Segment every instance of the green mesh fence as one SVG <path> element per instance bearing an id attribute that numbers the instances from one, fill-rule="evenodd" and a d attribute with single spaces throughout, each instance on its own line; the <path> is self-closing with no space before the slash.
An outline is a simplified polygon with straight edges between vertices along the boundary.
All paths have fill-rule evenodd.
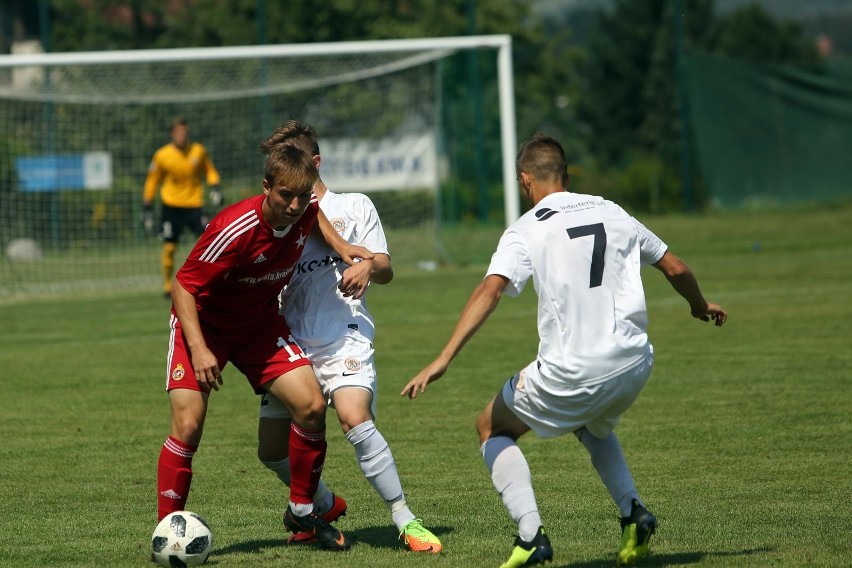
<path id="1" fill-rule="evenodd" d="M 700 171 L 709 189 L 713 207 L 724 208 L 807 201 L 832 202 L 852 197 L 852 180 L 847 160 L 852 156 L 852 73 L 841 67 L 827 67 L 823 73 L 810 73 L 785 66 L 748 63 L 700 53 L 689 53 L 684 59 L 692 129 Z"/>

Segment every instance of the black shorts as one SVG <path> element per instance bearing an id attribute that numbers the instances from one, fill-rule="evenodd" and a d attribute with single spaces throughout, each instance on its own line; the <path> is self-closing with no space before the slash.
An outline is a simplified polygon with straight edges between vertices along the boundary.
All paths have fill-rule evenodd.
<path id="1" fill-rule="evenodd" d="M 176 243 L 185 229 L 189 230 L 198 237 L 203 232 L 207 224 L 207 220 L 202 208 L 185 208 L 173 207 L 166 205 L 162 205 L 161 212 L 161 229 L 160 236 L 163 241 L 168 242 Z"/>

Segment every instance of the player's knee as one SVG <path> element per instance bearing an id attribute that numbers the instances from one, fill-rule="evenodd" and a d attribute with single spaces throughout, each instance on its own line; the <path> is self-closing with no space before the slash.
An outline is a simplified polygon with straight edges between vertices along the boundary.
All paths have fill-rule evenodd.
<path id="1" fill-rule="evenodd" d="M 476 423 L 476 427 L 479 438 L 480 444 L 484 443 L 487 439 L 491 437 L 492 432 L 491 417 L 487 412 L 483 412 L 478 417 Z"/>
<path id="2" fill-rule="evenodd" d="M 193 445 L 199 445 L 203 430 L 203 421 L 194 416 L 175 416 L 172 420 L 172 430 L 171 435 L 184 442 Z"/>
<path id="3" fill-rule="evenodd" d="M 294 409 L 293 416 L 293 421 L 300 426 L 314 430 L 323 429 L 325 425 L 326 407 L 325 401 L 319 398 L 318 401 L 314 401 L 307 405 L 299 409 Z"/>
<path id="4" fill-rule="evenodd" d="M 339 408 L 337 412 L 340 425 L 344 435 L 359 425 L 374 419 L 372 415 L 368 410 L 341 413 Z"/>

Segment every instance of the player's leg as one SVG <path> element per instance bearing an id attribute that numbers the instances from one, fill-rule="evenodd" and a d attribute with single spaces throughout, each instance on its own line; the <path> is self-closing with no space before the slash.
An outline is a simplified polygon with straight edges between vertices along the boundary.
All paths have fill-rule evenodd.
<path id="1" fill-rule="evenodd" d="M 262 385 L 265 390 L 284 404 L 292 417 L 288 449 L 290 465 L 290 499 L 284 519 L 285 526 L 295 533 L 305 532 L 313 534 L 323 547 L 335 550 L 347 550 L 351 545 L 343 534 L 316 514 L 313 509 L 313 496 L 316 492 L 326 455 L 325 422 L 326 404 L 310 364 L 294 368 L 274 380 Z M 299 348 L 291 344 L 291 352 Z"/>
<path id="2" fill-rule="evenodd" d="M 185 510 L 192 478 L 192 459 L 200 443 L 207 406 L 207 393 L 185 388 L 169 390 L 171 410 L 171 431 L 161 450 L 158 461 L 158 520 L 175 511 Z"/>
<path id="3" fill-rule="evenodd" d="M 649 553 L 649 541 L 656 529 L 657 524 L 656 517 L 646 509 L 641 501 L 618 439 L 614 432 L 610 432 L 605 438 L 599 438 L 584 427 L 574 433 L 589 453 L 593 465 L 621 513 L 621 527 L 622 535 L 617 558 L 617 565 L 630 565 Z"/>
<path id="4" fill-rule="evenodd" d="M 203 233 L 210 220 L 202 208 L 194 208 L 192 209 L 187 209 L 187 216 L 186 225 L 193 234 L 198 237 Z"/>
<path id="5" fill-rule="evenodd" d="M 171 424 L 170 433 L 161 450 L 158 460 L 158 521 L 171 512 L 185 509 L 192 478 L 192 460 L 200 442 L 207 408 L 208 394 L 201 391 L 193 373 L 191 359 L 183 337 L 179 322 L 176 317 L 171 316 L 167 366 L 166 387 L 169 397 L 171 412 Z"/>
<path id="6" fill-rule="evenodd" d="M 477 428 L 481 445 L 481 451 L 494 485 L 510 515 L 518 527 L 518 534 L 511 556 L 500 568 L 509 568 L 532 565 L 552 560 L 553 552 L 548 538 L 543 532 L 541 519 L 532 485 L 530 468 L 515 440 L 530 430 L 508 407 L 503 395 L 506 389 L 512 389 L 511 384 L 517 380 L 516 376 L 509 380 L 503 390 L 486 407 L 477 420 Z"/>
<path id="7" fill-rule="evenodd" d="M 413 514 L 407 504 L 394 458 L 384 437 L 375 425 L 372 409 L 372 390 L 358 386 L 350 386 L 336 389 L 332 394 L 332 400 L 345 436 L 352 445 L 360 467 L 365 477 L 389 508 L 395 525 L 406 545 L 411 551 L 438 553 L 442 548 L 440 540 L 423 526 L 422 521 Z"/>
<path id="8" fill-rule="evenodd" d="M 600 438 L 592 434 L 587 428 L 583 427 L 575 432 L 576 436 L 588 452 L 593 466 L 619 509 L 623 518 L 630 515 L 632 500 L 639 500 L 639 495 L 635 483 L 625 459 L 620 443 L 615 433 L 611 431 L 604 437 Z"/>
<path id="9" fill-rule="evenodd" d="M 265 467 L 274 473 L 285 486 L 289 488 L 291 479 L 289 457 L 289 441 L 292 421 L 289 412 L 283 404 L 276 398 L 265 393 L 261 397 L 260 415 L 258 429 L 258 458 Z M 315 511 L 326 521 L 331 522 L 336 520 L 346 512 L 346 503 L 342 498 L 336 497 L 320 478 L 316 492 L 313 499 Z"/>
<path id="10" fill-rule="evenodd" d="M 395 462 L 388 445 L 380 431 L 376 428 L 371 410 L 372 393 L 364 388 L 354 387 L 336 389 L 332 395 L 332 400 L 344 434 L 353 448 L 361 470 L 367 480 L 391 510 L 394 521 L 398 528 L 415 518 L 407 506 L 399 478 Z"/>
<path id="11" fill-rule="evenodd" d="M 337 550 L 349 549 L 350 544 L 344 535 L 314 512 L 313 497 L 318 487 L 327 449 L 325 427 L 326 403 L 309 360 L 293 338 L 285 320 L 276 314 L 269 314 L 267 321 L 259 322 L 251 341 L 232 353 L 232 361 L 246 376 L 257 393 L 267 392 L 284 405 L 292 419 L 289 436 L 288 451 L 290 471 L 290 498 L 284 517 L 284 525 L 294 533 L 303 532 L 313 533 L 322 547 Z"/>
<path id="12" fill-rule="evenodd" d="M 292 416 L 292 421 L 289 434 L 288 453 L 290 459 L 291 481 L 291 505 L 298 514 L 307 514 L 313 510 L 312 497 L 316 489 L 324 462 L 327 445 L 325 438 L 325 422 L 326 404 L 310 365 L 304 365 L 292 369 L 275 380 L 262 385 L 266 391 L 283 403 Z"/>
<path id="13" fill-rule="evenodd" d="M 621 376 L 611 380 L 600 389 L 599 411 L 597 417 L 575 432 L 578 439 L 588 451 L 592 464 L 621 514 L 622 538 L 617 558 L 617 564 L 632 564 L 649 553 L 648 545 L 657 525 L 656 517 L 646 509 L 641 499 L 623 453 L 621 445 L 613 430 L 622 415 L 634 402 L 650 375 L 653 359 L 652 355 L 643 363 L 627 371 Z"/>
<path id="14" fill-rule="evenodd" d="M 182 228 L 182 224 L 180 218 L 180 210 L 166 205 L 162 205 L 162 215 L 160 237 L 163 242 L 160 259 L 161 263 L 161 271 L 163 278 L 163 290 L 164 296 L 170 296 L 171 290 L 172 279 L 174 272 L 174 259 L 177 246 L 178 236 Z"/>

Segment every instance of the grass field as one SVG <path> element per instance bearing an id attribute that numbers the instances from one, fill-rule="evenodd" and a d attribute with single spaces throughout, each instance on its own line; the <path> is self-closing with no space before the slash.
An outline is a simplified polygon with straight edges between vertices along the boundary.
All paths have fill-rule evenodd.
<path id="1" fill-rule="evenodd" d="M 644 273 L 657 363 L 650 383 L 617 429 L 640 490 L 661 523 L 645 566 L 849 566 L 852 562 L 852 283 L 852 207 L 644 219 L 696 272 L 708 297 L 729 309 L 729 323 L 721 330 L 691 319 L 686 305 L 653 269 Z M 473 420 L 509 375 L 535 356 L 535 300 L 531 287 L 518 299 L 506 299 L 442 379 L 414 402 L 398 397 L 399 389 L 443 346 L 471 289 L 483 275 L 483 265 L 424 272 L 401 269 L 393 283 L 370 292 L 379 331 L 376 342 L 380 389 L 378 424 L 392 447 L 412 509 L 442 538 L 447 551 L 437 556 L 415 556 L 401 548 L 386 509 L 364 479 L 331 413 L 325 481 L 349 501 L 349 515 L 338 524 L 356 543 L 349 553 L 285 548 L 280 519 L 287 495 L 255 457 L 257 402 L 240 375 L 228 367 L 223 389 L 212 396 L 205 437 L 194 463 L 195 477 L 188 507 L 208 518 L 216 539 L 210 566 L 486 567 L 499 565 L 509 554 L 515 529 L 492 487 L 479 454 Z M 155 519 L 156 459 L 168 429 L 168 403 L 162 391 L 168 308 L 155 288 L 147 293 L 114 293 L 10 302 L 0 308 L 0 566 L 146 566 Z M 531 436 L 520 441 L 530 463 L 542 515 L 557 554 L 553 566 L 579 568 L 611 567 L 618 538 L 617 512 L 574 437 L 543 441 Z"/>

